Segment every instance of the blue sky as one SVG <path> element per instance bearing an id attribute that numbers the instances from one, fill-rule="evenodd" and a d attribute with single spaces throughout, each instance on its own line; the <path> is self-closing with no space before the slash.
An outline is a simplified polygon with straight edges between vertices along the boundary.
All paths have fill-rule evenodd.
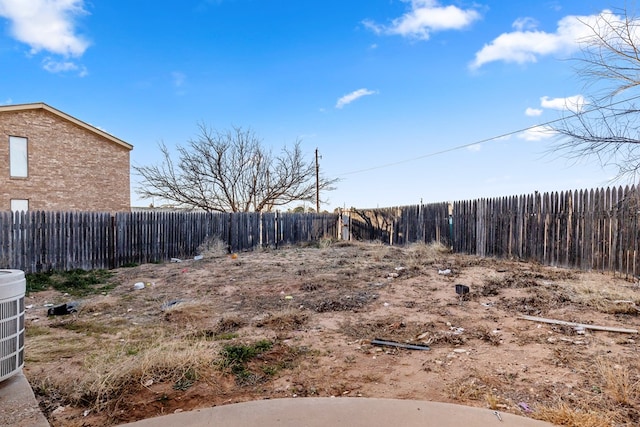
<path id="1" fill-rule="evenodd" d="M 575 76 L 575 62 L 567 60 L 578 55 L 578 40 L 587 30 L 580 21 L 589 22 L 599 14 L 625 6 L 622 2 L 586 0 L 480 0 L 476 1 L 424 0 L 188 0 L 159 2 L 146 0 L 0 0 L 0 60 L 3 66 L 0 82 L 0 104 L 44 102 L 133 144 L 132 164 L 145 165 L 159 161 L 158 142 L 172 147 L 196 136 L 200 122 L 221 130 L 237 126 L 250 128 L 275 151 L 300 139 L 309 161 L 318 147 L 325 176 L 342 179 L 321 208 L 392 206 L 468 199 L 608 186 L 616 172 L 593 162 L 574 163 L 549 151 L 555 140 L 549 132 L 516 132 L 560 117 L 567 108 L 584 108 L 584 83 Z M 136 179 L 133 175 L 133 205 L 149 205 L 135 195 Z"/>

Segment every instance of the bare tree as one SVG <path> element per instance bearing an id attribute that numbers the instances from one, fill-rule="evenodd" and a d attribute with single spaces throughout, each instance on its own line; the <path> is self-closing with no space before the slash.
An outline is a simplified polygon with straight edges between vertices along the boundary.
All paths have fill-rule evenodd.
<path id="1" fill-rule="evenodd" d="M 640 119 L 638 102 L 640 95 L 636 92 L 640 84 L 640 19 L 622 9 L 616 14 L 604 11 L 592 22 L 582 22 L 588 29 L 588 35 L 580 40 L 583 55 L 577 59 L 578 65 L 575 72 L 585 81 L 585 89 L 590 93 L 582 109 L 578 108 L 575 114 L 567 115 L 552 128 L 561 135 L 559 143 L 554 148 L 575 159 L 596 157 L 603 166 L 610 165 L 617 167 L 619 177 L 634 177 L 640 169 Z"/>
<path id="2" fill-rule="evenodd" d="M 144 198 L 157 198 L 176 203 L 180 206 L 214 212 L 228 212 L 271 211 L 276 207 L 297 201 L 314 201 L 316 196 L 316 173 L 315 164 L 305 161 L 298 139 L 292 148 L 284 147 L 279 155 L 274 156 L 270 151 L 264 149 L 260 140 L 253 131 L 236 127 L 224 132 L 219 132 L 199 123 L 199 133 L 197 138 L 189 141 L 185 146 L 177 146 L 177 155 L 175 161 L 166 145 L 161 142 L 160 147 L 163 158 L 160 164 L 148 166 L 133 166 L 134 171 L 143 178 L 137 192 Z M 336 181 L 319 177 L 319 190 L 332 190 Z"/>

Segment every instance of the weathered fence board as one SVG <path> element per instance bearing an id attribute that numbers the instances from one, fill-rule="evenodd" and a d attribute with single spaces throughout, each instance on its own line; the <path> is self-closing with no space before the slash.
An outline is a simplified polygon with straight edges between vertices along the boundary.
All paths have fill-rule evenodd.
<path id="1" fill-rule="evenodd" d="M 13 268 L 31 272 L 59 270 L 113 268 L 133 263 L 157 262 L 174 257 L 189 257 L 197 254 L 200 246 L 217 239 L 223 242 L 229 251 L 245 251 L 260 246 L 273 246 L 315 240 L 324 237 L 337 238 L 338 216 L 333 214 L 221 213 L 136 212 L 118 214 L 83 212 L 51 212 L 31 211 L 18 213 L 0 212 L 0 268 Z"/>

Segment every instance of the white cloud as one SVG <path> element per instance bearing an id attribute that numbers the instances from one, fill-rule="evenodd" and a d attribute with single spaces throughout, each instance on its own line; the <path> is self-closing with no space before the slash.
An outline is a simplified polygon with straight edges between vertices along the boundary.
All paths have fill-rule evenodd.
<path id="1" fill-rule="evenodd" d="M 184 73 L 176 71 L 177 72 L 172 72 L 171 75 L 173 82 L 174 86 L 179 87 L 183 86 L 186 80 L 186 76 Z"/>
<path id="2" fill-rule="evenodd" d="M 523 17 L 525 18 L 520 18 L 516 19 L 512 25 L 512 27 L 518 31 L 531 30 L 535 29 L 537 27 L 538 23 L 535 19 L 528 17 Z"/>
<path id="3" fill-rule="evenodd" d="M 76 33 L 75 20 L 80 16 L 87 14 L 84 8 L 84 0 L 0 0 L 0 16 L 10 21 L 10 33 L 15 39 L 30 46 L 32 54 L 44 51 L 68 57 L 80 57 L 89 46 L 89 42 L 80 35 Z"/>
<path id="4" fill-rule="evenodd" d="M 476 53 L 474 61 L 470 65 L 471 69 L 476 69 L 487 63 L 495 61 L 502 61 L 522 64 L 529 62 L 536 62 L 540 56 L 556 54 L 565 54 L 573 52 L 579 49 L 581 40 L 593 33 L 590 27 L 595 27 L 598 20 L 604 19 L 608 22 L 622 22 L 622 18 L 613 14 L 608 10 L 603 10 L 599 15 L 579 16 L 570 15 L 563 18 L 559 21 L 556 31 L 551 33 L 535 30 L 535 21 L 528 18 L 518 19 L 513 25 L 516 31 L 500 35 Z"/>
<path id="5" fill-rule="evenodd" d="M 467 147 L 466 147 L 468 151 L 475 152 L 481 151 L 482 146 L 480 145 L 482 144 L 474 144 Z"/>
<path id="6" fill-rule="evenodd" d="M 347 105 L 364 96 L 372 95 L 378 92 L 363 88 L 352 92 L 338 99 L 335 107 L 340 109 Z"/>
<path id="7" fill-rule="evenodd" d="M 528 129 L 519 134 L 518 133 L 518 138 L 528 141 L 539 141 L 551 138 L 555 136 L 557 132 L 551 128 L 547 126 L 537 126 Z"/>
<path id="8" fill-rule="evenodd" d="M 4 101 L 0 102 L 0 105 L 11 105 L 13 102 L 12 98 L 8 98 Z"/>
<path id="9" fill-rule="evenodd" d="M 542 109 L 538 109 L 529 107 L 525 111 L 525 115 L 527 116 L 534 117 L 542 115 L 543 111 Z"/>
<path id="10" fill-rule="evenodd" d="M 401 0 L 406 3 L 410 3 L 410 7 L 409 11 L 400 17 L 393 19 L 389 25 L 381 25 L 369 20 L 363 21 L 363 24 L 377 34 L 399 35 L 405 37 L 409 37 L 424 40 L 428 40 L 432 32 L 447 30 L 456 30 L 466 28 L 481 17 L 477 11 L 472 9 L 461 9 L 453 5 L 445 6 L 441 6 L 437 0 Z"/>
<path id="11" fill-rule="evenodd" d="M 57 61 L 49 57 L 48 57 L 43 60 L 42 64 L 44 69 L 52 73 L 59 73 L 77 71 L 80 77 L 85 77 L 88 73 L 86 67 L 77 65 L 76 63 L 69 61 Z"/>
<path id="12" fill-rule="evenodd" d="M 582 111 L 587 103 L 587 102 L 582 95 L 576 95 L 571 97 L 561 98 L 550 98 L 546 96 L 540 98 L 542 108 L 545 108 L 559 110 L 568 110 L 577 113 Z"/>

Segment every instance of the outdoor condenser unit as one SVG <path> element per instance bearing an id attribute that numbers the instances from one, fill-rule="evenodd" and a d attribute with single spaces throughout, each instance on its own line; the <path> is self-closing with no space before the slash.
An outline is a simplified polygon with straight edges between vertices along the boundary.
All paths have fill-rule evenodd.
<path id="1" fill-rule="evenodd" d="M 22 368 L 24 364 L 24 355 L 25 307 L 24 300 L 26 288 L 25 276 L 23 271 L 19 270 L 0 270 L 0 382 L 19 372 Z"/>

